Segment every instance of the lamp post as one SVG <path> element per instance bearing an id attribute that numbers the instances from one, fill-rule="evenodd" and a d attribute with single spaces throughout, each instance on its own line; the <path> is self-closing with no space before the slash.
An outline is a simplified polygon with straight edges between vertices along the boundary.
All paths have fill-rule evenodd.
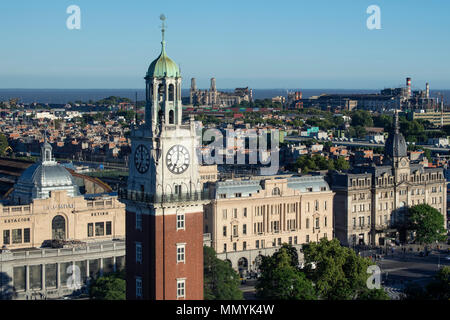
<path id="1" fill-rule="evenodd" d="M 436 244 L 438 253 L 438 269 L 440 269 L 440 251 L 438 245 L 438 240 L 436 240 Z"/>

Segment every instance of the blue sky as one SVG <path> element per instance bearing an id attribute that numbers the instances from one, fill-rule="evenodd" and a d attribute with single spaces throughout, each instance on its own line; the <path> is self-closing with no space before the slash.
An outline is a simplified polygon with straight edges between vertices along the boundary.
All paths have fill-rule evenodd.
<path id="1" fill-rule="evenodd" d="M 159 14 L 164 13 L 167 17 L 167 30 L 166 35 L 168 55 L 182 67 L 183 87 L 188 88 L 191 77 L 197 77 L 198 87 L 208 87 L 210 77 L 215 77 L 219 88 L 230 88 L 247 85 L 254 88 L 350 88 L 373 89 L 403 85 L 405 76 L 411 76 L 413 88 L 423 88 L 427 80 L 432 89 L 450 89 L 450 1 L 444 0 L 421 1 L 417 0 L 326 0 L 304 1 L 229 0 L 223 1 L 210 0 L 170 1 L 138 0 L 119 1 L 95 0 L 27 0 L 2 0 L 0 4 L 0 88 L 143 88 L 145 72 L 152 60 L 159 54 L 161 37 Z M 73 3 L 81 8 L 81 30 L 67 30 L 66 25 L 66 8 Z M 367 6 L 377 4 L 381 9 L 381 30 L 367 30 Z"/>

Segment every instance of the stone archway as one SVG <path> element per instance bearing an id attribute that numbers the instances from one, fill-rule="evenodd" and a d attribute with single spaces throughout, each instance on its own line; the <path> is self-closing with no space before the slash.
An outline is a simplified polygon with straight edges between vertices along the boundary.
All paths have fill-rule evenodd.
<path id="1" fill-rule="evenodd" d="M 245 275 L 248 271 L 248 261 L 245 257 L 241 257 L 238 261 L 238 270 L 240 275 Z"/>

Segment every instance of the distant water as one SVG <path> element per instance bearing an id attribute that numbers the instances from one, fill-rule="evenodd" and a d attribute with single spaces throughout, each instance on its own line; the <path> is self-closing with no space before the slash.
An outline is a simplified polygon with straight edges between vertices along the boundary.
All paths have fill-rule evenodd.
<path id="1" fill-rule="evenodd" d="M 141 101 L 145 99 L 145 89 L 0 89 L 0 101 L 4 101 L 13 98 L 19 98 L 21 103 L 31 103 L 36 102 L 54 104 L 64 104 L 68 102 L 81 101 L 87 102 L 90 100 L 97 101 L 110 96 L 117 96 L 129 98 L 134 101 L 136 92 L 138 100 Z M 307 98 L 324 93 L 346 94 L 355 93 L 377 93 L 381 90 L 341 89 L 253 89 L 253 95 L 255 99 L 260 99 L 271 98 L 277 96 L 287 96 L 287 90 L 292 91 L 301 91 L 303 94 L 303 98 Z M 442 93 L 447 105 L 450 100 L 450 90 L 441 90 Z M 189 96 L 189 89 L 182 89 L 182 96 L 185 97 Z M 234 90 L 228 89 L 218 89 L 224 91 L 229 92 Z M 432 91 L 431 94 L 433 96 L 437 93 Z"/>

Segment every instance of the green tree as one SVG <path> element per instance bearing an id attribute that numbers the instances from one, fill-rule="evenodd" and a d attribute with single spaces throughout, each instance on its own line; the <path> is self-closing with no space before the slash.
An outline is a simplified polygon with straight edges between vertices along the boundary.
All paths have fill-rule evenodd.
<path id="1" fill-rule="evenodd" d="M 3 156 L 6 154 L 6 150 L 8 147 L 9 146 L 8 141 L 5 135 L 4 134 L 0 134 L 0 155 Z"/>
<path id="2" fill-rule="evenodd" d="M 240 282 L 239 275 L 230 265 L 228 262 L 218 259 L 213 248 L 205 246 L 204 249 L 204 300 L 243 300 L 243 294 L 239 287 Z"/>
<path id="3" fill-rule="evenodd" d="M 113 273 L 102 276 L 92 281 L 89 286 L 89 295 L 91 299 L 104 300 L 125 300 L 126 285 L 125 278 L 125 274 L 122 270 L 122 272 Z"/>
<path id="4" fill-rule="evenodd" d="M 286 243 L 283 243 L 281 247 L 281 249 L 285 249 L 290 258 L 290 265 L 293 267 L 297 268 L 299 264 L 299 261 L 297 249 L 291 245 Z M 280 250 L 279 250 L 273 254 L 274 259 L 278 259 L 278 255 L 280 255 L 282 251 Z"/>
<path id="5" fill-rule="evenodd" d="M 445 266 L 439 270 L 434 277 L 434 280 L 427 285 L 427 293 L 431 299 L 442 300 L 450 300 L 450 266 Z"/>
<path id="6" fill-rule="evenodd" d="M 256 284 L 257 296 L 263 299 L 290 300 L 313 300 L 317 298 L 314 287 L 312 282 L 306 278 L 305 274 L 297 269 L 297 266 L 293 266 L 293 256 L 289 253 L 287 245 L 282 247 L 272 257 L 266 256 L 264 257 L 260 267 L 261 272 L 261 276 Z"/>
<path id="7" fill-rule="evenodd" d="M 367 280 L 369 276 L 367 272 L 369 266 L 373 264 L 369 259 L 358 256 L 352 249 L 341 246 L 337 239 L 329 240 L 322 238 L 318 243 L 311 243 L 303 245 L 303 250 L 305 262 L 306 275 L 315 283 L 317 292 L 320 298 L 331 300 L 376 299 L 387 299 L 387 295 L 382 291 L 375 293 L 368 292 L 367 284 Z"/>
<path id="8" fill-rule="evenodd" d="M 442 214 L 436 209 L 427 204 L 420 204 L 409 208 L 408 229 L 415 231 L 415 238 L 417 242 L 425 244 L 429 244 L 438 241 L 445 241 L 447 237 L 446 234 L 446 230 L 444 226 L 444 218 Z"/>
<path id="9" fill-rule="evenodd" d="M 404 291 L 404 299 L 411 300 L 450 300 L 450 267 L 445 266 L 437 272 L 433 278 L 433 280 L 424 287 L 421 286 L 416 283 L 410 283 Z"/>
<path id="10" fill-rule="evenodd" d="M 349 161 L 346 160 L 345 157 L 339 156 L 335 161 L 335 169 L 340 171 L 345 170 L 346 170 L 350 169 L 350 165 Z"/>
<path id="11" fill-rule="evenodd" d="M 383 127 L 386 132 L 390 132 L 392 130 L 393 126 L 393 117 L 390 116 L 385 114 L 381 114 L 381 115 L 373 117 L 374 126 L 379 127 Z"/>
<path id="12" fill-rule="evenodd" d="M 352 120 L 351 121 L 351 125 L 355 127 L 357 126 L 366 127 L 372 127 L 373 125 L 373 120 L 371 115 L 370 112 L 363 110 L 357 110 L 353 112 L 351 116 Z"/>

